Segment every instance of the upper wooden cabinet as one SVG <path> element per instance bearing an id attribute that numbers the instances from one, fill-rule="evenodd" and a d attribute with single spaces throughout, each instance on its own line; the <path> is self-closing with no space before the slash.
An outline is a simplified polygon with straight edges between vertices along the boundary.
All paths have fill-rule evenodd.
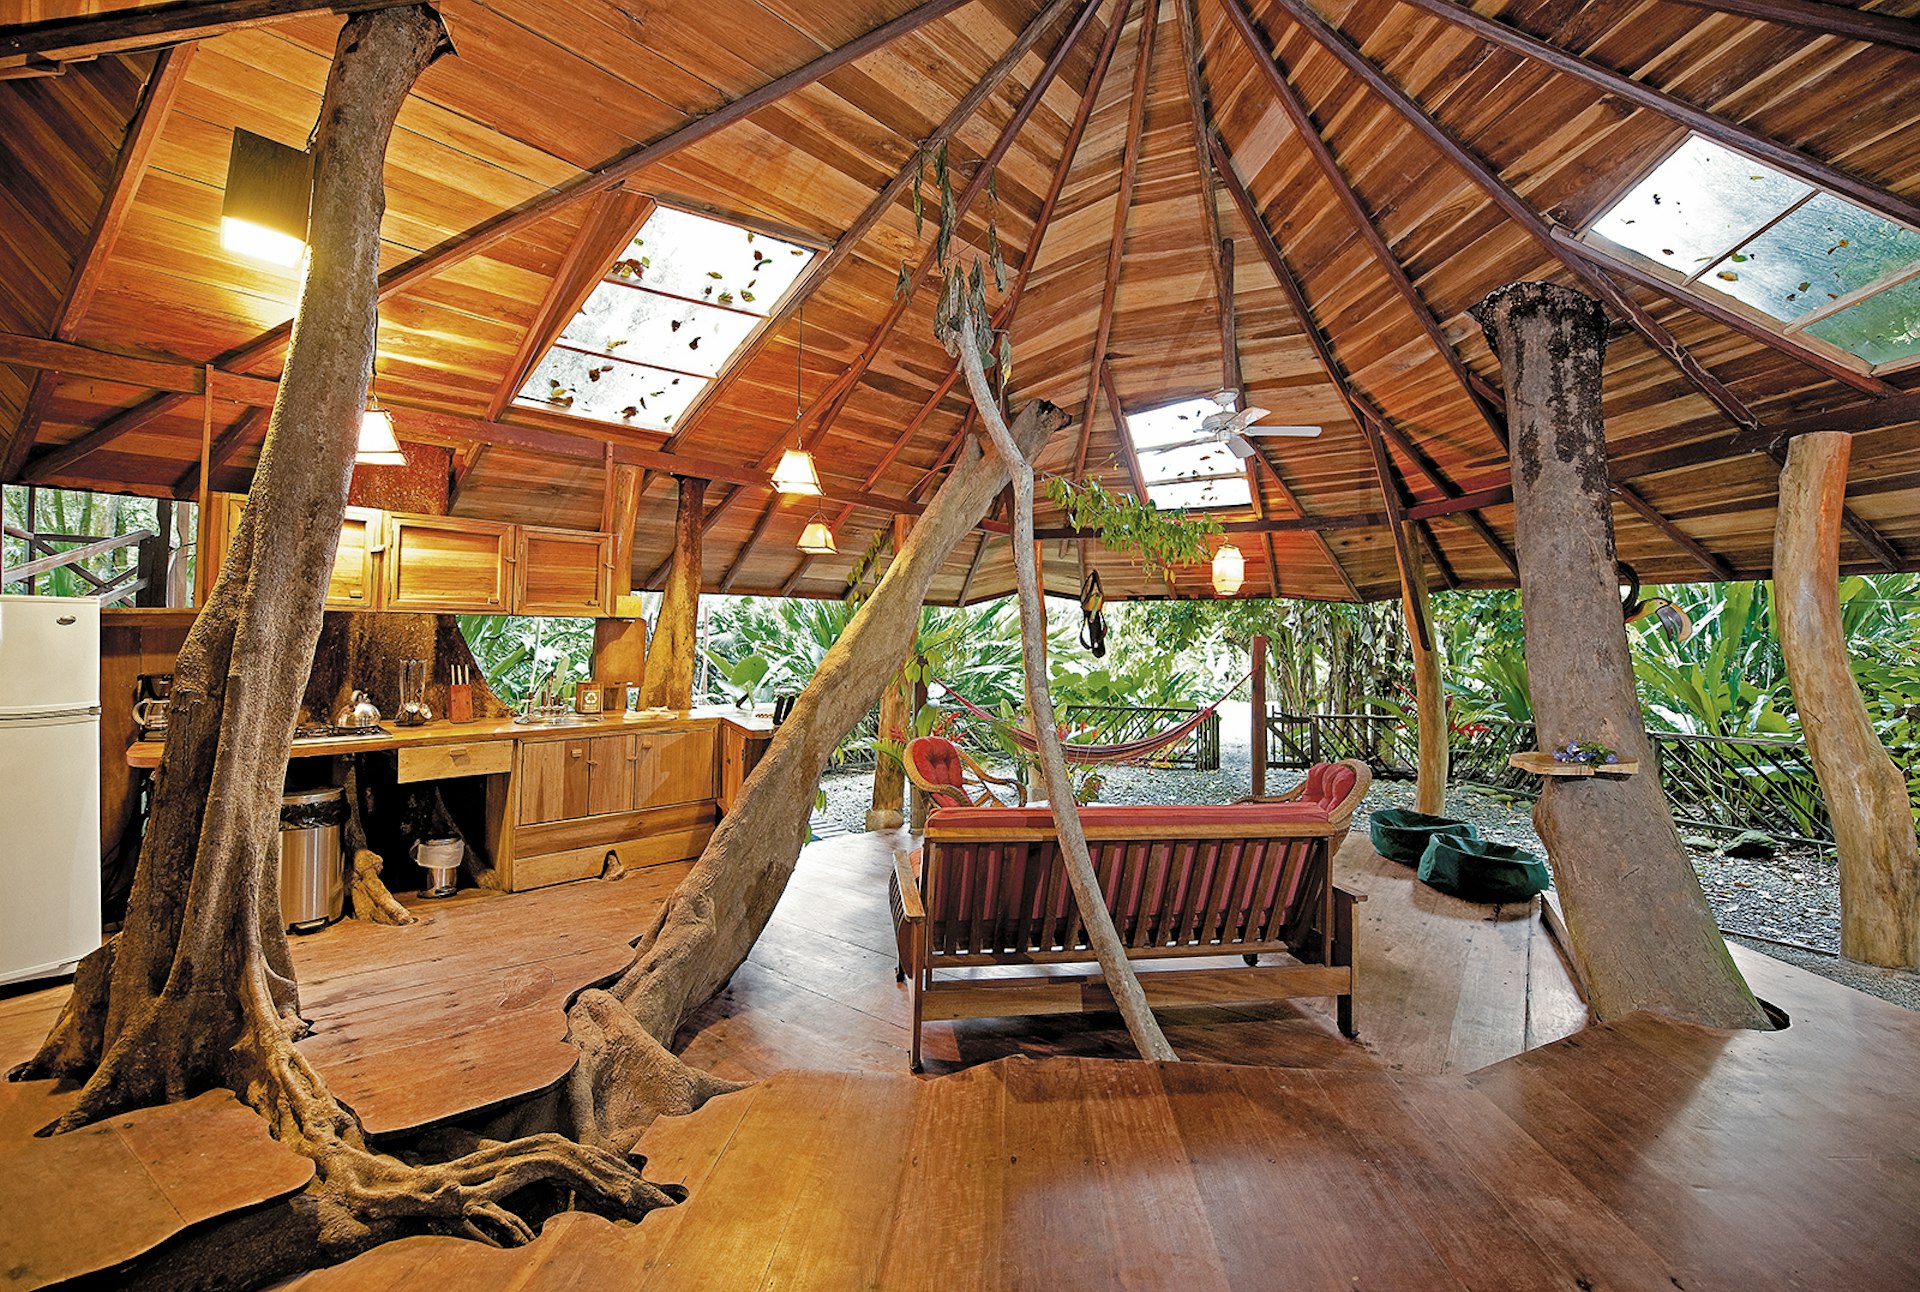
<path id="1" fill-rule="evenodd" d="M 514 611 L 518 614 L 564 616 L 601 616 L 607 613 L 612 536 L 608 534 L 521 526 L 519 530 L 514 575 Z"/>
<path id="2" fill-rule="evenodd" d="M 511 568 L 516 557 L 514 526 L 464 518 L 394 515 L 389 515 L 384 608 L 399 611 L 502 613 L 509 609 L 513 583 Z"/>
<path id="3" fill-rule="evenodd" d="M 384 549 L 386 517 L 382 510 L 349 506 L 345 511 L 333 568 L 329 577 L 325 605 L 329 609 L 365 610 L 374 608 L 379 600 L 382 553 Z M 215 497 L 212 505 L 217 509 L 212 529 L 213 549 L 209 555 L 215 577 L 226 559 L 241 521 L 247 500 L 245 495 L 222 494 Z"/>

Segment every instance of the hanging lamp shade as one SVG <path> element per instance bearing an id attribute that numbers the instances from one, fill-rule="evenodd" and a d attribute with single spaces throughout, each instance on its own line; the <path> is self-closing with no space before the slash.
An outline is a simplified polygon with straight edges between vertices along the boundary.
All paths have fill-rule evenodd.
<path id="1" fill-rule="evenodd" d="M 311 155 L 242 129 L 234 129 L 221 217 L 221 242 L 228 250 L 287 268 L 299 267 L 306 255 L 311 181 Z"/>
<path id="2" fill-rule="evenodd" d="M 803 448 L 785 449 L 772 477 L 772 483 L 781 494 L 818 496 L 822 493 L 811 454 Z"/>
<path id="3" fill-rule="evenodd" d="M 815 516 L 804 528 L 798 542 L 798 549 L 811 555 L 835 554 L 837 550 L 832 531 L 820 517 Z"/>
<path id="4" fill-rule="evenodd" d="M 1213 589 L 1222 596 L 1234 596 L 1244 583 L 1245 565 L 1242 553 L 1235 545 L 1228 543 L 1222 545 L 1216 552 L 1213 559 L 1211 575 Z"/>
<path id="5" fill-rule="evenodd" d="M 358 444 L 354 460 L 356 464 L 402 466 L 406 465 L 406 459 L 399 445 L 391 415 L 370 395 L 367 406 L 362 415 L 359 428 Z"/>

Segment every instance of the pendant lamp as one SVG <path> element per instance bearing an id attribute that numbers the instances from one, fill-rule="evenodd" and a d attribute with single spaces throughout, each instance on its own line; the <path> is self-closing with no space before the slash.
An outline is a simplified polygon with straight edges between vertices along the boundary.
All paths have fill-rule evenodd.
<path id="1" fill-rule="evenodd" d="M 286 268 L 298 268 L 306 256 L 311 182 L 311 155 L 242 129 L 234 130 L 222 206 L 221 240 L 228 250 Z"/>
<path id="2" fill-rule="evenodd" d="M 379 404 L 370 378 L 366 405 L 359 422 L 358 441 L 354 462 L 359 465 L 405 466 L 406 459 L 398 441 L 392 415 Z"/>
<path id="3" fill-rule="evenodd" d="M 801 441 L 800 447 L 785 449 L 772 476 L 773 486 L 783 495 L 818 496 L 822 493 L 812 456 Z M 804 412 L 802 406 L 802 363 L 804 351 L 804 309 L 797 314 L 798 332 L 796 359 L 796 404 L 795 421 L 797 435 Z M 833 552 L 831 534 L 822 523 L 819 528 L 827 544 L 823 551 Z M 806 547 L 806 537 L 802 536 L 802 550 L 815 550 Z"/>
<path id="4" fill-rule="evenodd" d="M 820 515 L 816 514 L 803 529 L 797 545 L 800 550 L 812 555 L 835 554 L 837 549 L 832 532 Z"/>
<path id="5" fill-rule="evenodd" d="M 1234 596 L 1244 583 L 1245 565 L 1241 551 L 1231 543 L 1225 543 L 1217 550 L 1213 558 L 1211 575 L 1213 589 L 1221 596 Z"/>

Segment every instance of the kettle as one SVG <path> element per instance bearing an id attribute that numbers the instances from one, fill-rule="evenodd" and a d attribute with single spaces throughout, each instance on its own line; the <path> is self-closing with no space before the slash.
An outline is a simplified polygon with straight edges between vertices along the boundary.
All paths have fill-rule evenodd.
<path id="1" fill-rule="evenodd" d="M 377 729 L 383 717 L 377 707 L 373 705 L 364 691 L 353 690 L 349 705 L 340 711 L 333 724 L 336 729 L 346 731 L 360 731 Z"/>

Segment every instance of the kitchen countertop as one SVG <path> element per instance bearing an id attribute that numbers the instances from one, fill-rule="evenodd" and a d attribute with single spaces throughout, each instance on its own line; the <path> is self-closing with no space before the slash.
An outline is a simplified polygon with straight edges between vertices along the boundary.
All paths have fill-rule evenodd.
<path id="1" fill-rule="evenodd" d="M 509 718 L 484 719 L 458 724 L 439 719 L 419 727 L 397 727 L 388 719 L 382 719 L 387 731 L 363 737 L 325 737 L 294 740 L 291 757 L 328 757 L 426 746 L 453 745 L 505 739 L 528 741 L 550 740 L 633 733 L 678 726 L 729 724 L 752 735 L 770 736 L 773 730 L 770 712 L 763 710 L 742 710 L 729 706 L 708 706 L 687 710 L 651 710 L 558 724 L 517 724 Z M 126 758 L 129 767 L 150 769 L 158 766 L 165 741 L 138 741 L 129 746 Z"/>

